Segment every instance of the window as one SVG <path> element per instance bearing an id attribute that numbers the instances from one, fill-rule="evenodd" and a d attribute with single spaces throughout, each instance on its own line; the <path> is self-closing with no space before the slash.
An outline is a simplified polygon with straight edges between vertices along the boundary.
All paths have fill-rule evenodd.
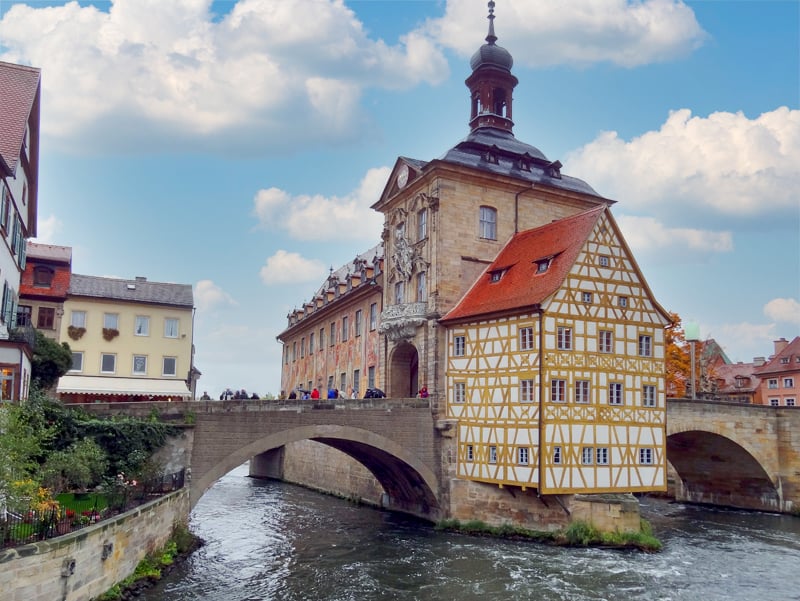
<path id="1" fill-rule="evenodd" d="M 418 241 L 423 240 L 427 237 L 427 209 L 423 209 L 417 212 L 417 237 Z"/>
<path id="2" fill-rule="evenodd" d="M 360 389 L 360 370 L 357 369 L 353 371 L 353 387 L 355 391 L 359 391 Z"/>
<path id="3" fill-rule="evenodd" d="M 599 352 L 604 353 L 611 353 L 613 346 L 613 335 L 611 331 L 603 330 L 599 330 L 598 340 Z"/>
<path id="4" fill-rule="evenodd" d="M 526 379 L 524 380 L 520 380 L 520 402 L 530 402 L 534 401 L 534 381 L 530 379 Z"/>
<path id="5" fill-rule="evenodd" d="M 497 212 L 494 208 L 486 206 L 481 206 L 479 216 L 479 237 L 483 239 L 496 240 L 497 238 L 496 226 L 497 222 Z"/>
<path id="6" fill-rule="evenodd" d="M 779 399 L 777 398 L 771 398 L 769 399 L 771 407 L 772 406 L 779 406 Z"/>
<path id="7" fill-rule="evenodd" d="M 292 360 L 293 362 L 296 361 L 297 355 L 297 343 L 298 342 L 294 341 L 292 347 Z"/>
<path id="8" fill-rule="evenodd" d="M 653 450 L 650 448 L 640 448 L 639 451 L 639 463 L 645 465 L 651 465 L 653 462 Z"/>
<path id="9" fill-rule="evenodd" d="M 72 352 L 72 363 L 70 371 L 74 371 L 79 372 L 83 371 L 83 360 L 84 356 L 83 352 Z"/>
<path id="10" fill-rule="evenodd" d="M 426 283 L 426 272 L 422 272 L 417 274 L 417 302 L 424 302 L 427 300 Z"/>
<path id="11" fill-rule="evenodd" d="M 305 357 L 305 350 L 306 346 L 305 337 L 302 337 L 300 343 L 300 357 L 303 358 Z"/>
<path id="12" fill-rule="evenodd" d="M 176 357 L 164 357 L 163 360 L 162 376 L 175 376 L 177 373 L 177 361 Z"/>
<path id="13" fill-rule="evenodd" d="M 557 336 L 557 343 L 558 349 L 563 350 L 571 350 L 571 328 L 559 326 Z"/>
<path id="14" fill-rule="evenodd" d="M 395 283 L 394 288 L 394 304 L 404 304 L 404 281 L 400 281 Z"/>
<path id="15" fill-rule="evenodd" d="M 609 405 L 623 405 L 623 387 L 621 383 L 611 383 L 609 386 Z"/>
<path id="16" fill-rule="evenodd" d="M 529 449 L 526 447 L 518 447 L 518 465 L 529 465 Z"/>
<path id="17" fill-rule="evenodd" d="M 794 398 L 786 398 L 785 401 L 785 405 L 788 406 L 795 406 L 795 402 L 796 402 Z"/>
<path id="18" fill-rule="evenodd" d="M 363 311 L 360 309 L 355 312 L 354 332 L 356 337 L 361 336 L 362 325 L 363 319 Z"/>
<path id="19" fill-rule="evenodd" d="M 347 373 L 343 372 L 340 375 L 340 390 L 345 390 L 346 388 L 346 374 Z"/>
<path id="20" fill-rule="evenodd" d="M 319 332 L 319 348 L 321 351 L 324 347 L 325 341 L 325 332 L 324 328 L 321 328 Z"/>
<path id="21" fill-rule="evenodd" d="M 149 336 L 149 316 L 136 316 L 135 321 L 135 327 L 134 332 L 136 336 Z"/>
<path id="22" fill-rule="evenodd" d="M 794 388 L 794 379 L 790 377 L 787 377 L 783 379 L 783 387 L 786 388 Z"/>
<path id="23" fill-rule="evenodd" d="M 54 270 L 45 266 L 36 266 L 33 270 L 33 283 L 34 287 L 39 287 L 48 288 L 51 286 L 54 275 Z"/>
<path id="24" fill-rule="evenodd" d="M 454 356 L 465 356 L 465 336 L 454 336 Z"/>
<path id="25" fill-rule="evenodd" d="M 493 282 L 491 283 L 497 282 L 501 280 L 504 273 L 504 270 L 496 270 L 490 272 L 490 282 Z"/>
<path id="26" fill-rule="evenodd" d="M 596 463 L 599 465 L 608 465 L 608 448 L 604 447 L 598 447 L 596 450 Z"/>
<path id="27" fill-rule="evenodd" d="M 101 356 L 101 373 L 115 373 L 116 369 L 116 355 L 112 354 L 103 353 Z"/>
<path id="28" fill-rule="evenodd" d="M 627 308 L 628 304 L 628 297 L 626 296 L 619 296 L 618 299 L 618 303 L 619 307 L 623 308 Z"/>
<path id="29" fill-rule="evenodd" d="M 473 445 L 469 444 L 471 445 L 467 445 L 466 450 L 466 461 L 471 463 L 474 459 L 474 454 Z"/>
<path id="30" fill-rule="evenodd" d="M 489 448 L 489 463 L 492 464 L 496 464 L 497 462 L 497 447 L 494 445 L 490 445 Z"/>
<path id="31" fill-rule="evenodd" d="M 656 387 L 651 385 L 644 385 L 643 388 L 642 405 L 646 407 L 656 407 Z"/>
<path id="32" fill-rule="evenodd" d="M 133 368 L 132 373 L 135 375 L 146 375 L 147 371 L 147 357 L 143 355 L 133 355 Z"/>
<path id="33" fill-rule="evenodd" d="M 369 314 L 370 326 L 369 324 L 370 331 L 374 331 L 377 326 L 377 303 L 372 303 L 370 306 L 370 316 Z"/>
<path id="34" fill-rule="evenodd" d="M 454 403 L 465 403 L 465 389 L 466 385 L 465 382 L 455 382 L 454 385 Z"/>
<path id="35" fill-rule="evenodd" d="M 783 364 L 789 364 L 789 357 L 783 357 L 780 359 L 780 363 Z"/>
<path id="36" fill-rule="evenodd" d="M 42 329 L 54 329 L 55 308 L 49 307 L 39 307 L 37 318 L 37 328 Z"/>
<path id="37" fill-rule="evenodd" d="M 536 261 L 537 266 L 536 273 L 538 274 L 545 273 L 548 269 L 550 265 L 551 259 L 544 259 Z"/>
<path id="38" fill-rule="evenodd" d="M 114 313 L 104 313 L 103 324 L 103 329 L 111 329 L 118 330 L 118 314 Z"/>
<path id="39" fill-rule="evenodd" d="M 589 465 L 593 464 L 594 460 L 594 447 L 582 447 L 581 452 L 581 463 L 585 465 Z"/>
<path id="40" fill-rule="evenodd" d="M 575 385 L 575 403 L 590 403 L 590 382 L 587 380 L 576 380 Z"/>
<path id="41" fill-rule="evenodd" d="M 769 379 L 768 382 L 768 388 L 771 389 L 777 389 L 778 387 L 778 380 L 776 379 Z"/>
<path id="42" fill-rule="evenodd" d="M 349 316 L 342 316 L 342 323 L 341 338 L 342 342 L 347 341 L 349 334 Z"/>
<path id="43" fill-rule="evenodd" d="M 330 323 L 329 338 L 329 344 L 330 346 L 334 346 L 336 342 L 336 325 L 335 321 Z"/>
<path id="44" fill-rule="evenodd" d="M 582 292 L 582 302 L 585 303 L 592 303 L 593 301 L 593 294 L 590 292 Z"/>
<path id="45" fill-rule="evenodd" d="M 566 402 L 566 380 L 556 379 L 551 381 L 551 402 Z"/>
<path id="46" fill-rule="evenodd" d="M 75 327 L 79 327 L 86 328 L 86 311 L 71 311 L 71 320 L 70 325 Z"/>
<path id="47" fill-rule="evenodd" d="M 647 335 L 640 335 L 638 341 L 638 352 L 639 356 L 649 357 L 652 356 L 652 340 L 651 336 Z"/>
<path id="48" fill-rule="evenodd" d="M 519 338 L 520 350 L 533 350 L 533 327 L 524 327 L 519 329 Z"/>
<path id="49" fill-rule="evenodd" d="M 309 355 L 313 354 L 314 352 L 315 340 L 315 335 L 312 331 L 309 336 Z M 329 386 L 330 389 L 333 386 Z"/>
<path id="50" fill-rule="evenodd" d="M 328 377 L 328 383 L 327 387 L 328 389 L 332 389 L 334 386 L 334 377 L 335 376 L 331 375 L 329 376 Z"/>
<path id="51" fill-rule="evenodd" d="M 368 369 L 368 388 L 374 388 L 376 387 L 375 376 L 375 366 L 369 366 Z"/>
<path id="52" fill-rule="evenodd" d="M 21 327 L 32 326 L 32 307 L 25 305 L 19 305 L 17 311 L 17 325 Z"/>
<path id="53" fill-rule="evenodd" d="M 552 463 L 559 466 L 562 462 L 562 450 L 560 446 L 553 447 Z"/>
<path id="54" fill-rule="evenodd" d="M 169 338 L 178 338 L 179 332 L 179 320 L 176 318 L 165 318 L 164 323 L 164 337 Z"/>
<path id="55" fill-rule="evenodd" d="M 599 265 L 602 267 L 608 267 L 610 263 L 609 257 L 604 255 L 600 255 L 599 258 Z"/>

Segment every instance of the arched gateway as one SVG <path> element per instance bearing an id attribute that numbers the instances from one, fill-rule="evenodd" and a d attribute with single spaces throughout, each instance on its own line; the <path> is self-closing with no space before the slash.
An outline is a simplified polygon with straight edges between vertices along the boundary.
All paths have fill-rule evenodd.
<path id="1" fill-rule="evenodd" d="M 389 387 L 387 392 L 388 396 L 395 398 L 408 398 L 416 396 L 419 386 L 419 356 L 416 347 L 408 342 L 403 342 L 396 347 L 391 356 L 389 373 L 390 377 Z"/>

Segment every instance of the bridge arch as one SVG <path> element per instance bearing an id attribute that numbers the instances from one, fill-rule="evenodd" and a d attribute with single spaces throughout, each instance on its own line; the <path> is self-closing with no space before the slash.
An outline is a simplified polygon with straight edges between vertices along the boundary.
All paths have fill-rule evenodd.
<path id="1" fill-rule="evenodd" d="M 265 435 L 220 458 L 218 462 L 192 481 L 190 497 L 192 508 L 206 491 L 221 477 L 243 463 L 265 452 L 279 448 L 293 442 L 312 440 L 332 447 L 348 455 L 366 467 L 381 484 L 390 499 L 387 508 L 412 514 L 428 519 L 436 519 L 439 513 L 438 478 L 428 466 L 398 443 L 383 436 L 358 427 L 339 425 L 317 425 L 300 426 Z"/>
<path id="2" fill-rule="evenodd" d="M 731 435 L 722 427 L 700 429 L 690 423 L 668 428 L 667 445 L 667 458 L 677 474 L 675 495 L 678 500 L 759 510 L 780 511 L 783 502 L 780 479 L 774 471 L 770 472 L 773 461 L 748 441 Z"/>

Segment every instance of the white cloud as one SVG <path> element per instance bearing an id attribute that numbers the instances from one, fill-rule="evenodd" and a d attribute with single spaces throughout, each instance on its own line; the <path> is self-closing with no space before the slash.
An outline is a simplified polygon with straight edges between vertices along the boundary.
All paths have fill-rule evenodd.
<path id="1" fill-rule="evenodd" d="M 320 195 L 301 195 L 293 196 L 277 188 L 261 189 L 255 195 L 253 212 L 262 228 L 279 230 L 298 240 L 334 240 L 346 235 L 349 240 L 375 240 L 382 228 L 383 216 L 369 207 L 380 198 L 390 172 L 388 166 L 368 170 L 356 190 L 344 197 L 327 197 Z"/>
<path id="2" fill-rule="evenodd" d="M 746 322 L 718 325 L 711 330 L 707 337 L 715 339 L 722 347 L 729 359 L 733 362 L 752 362 L 754 357 L 767 357 L 773 353 L 774 349 L 773 341 L 776 339 L 775 324 L 754 324 Z"/>
<path id="3" fill-rule="evenodd" d="M 199 280 L 194 287 L 194 298 L 196 307 L 199 312 L 211 311 L 219 307 L 234 306 L 238 304 L 235 299 L 218 286 L 212 280 Z"/>
<path id="4" fill-rule="evenodd" d="M 648 132 L 627 142 L 619 138 L 616 132 L 606 132 L 567 158 L 564 171 L 591 182 L 599 193 L 624 202 L 626 210 L 642 209 L 649 213 L 670 211 L 690 215 L 704 210 L 713 214 L 739 218 L 761 215 L 772 216 L 796 212 L 800 187 L 800 111 L 782 107 L 751 120 L 741 113 L 716 112 L 705 118 L 692 116 L 687 108 L 672 112 L 660 130 Z"/>
<path id="5" fill-rule="evenodd" d="M 699 25 L 691 8 L 682 2 L 671 0 L 571 0 L 567 2 L 560 0 L 506 0 L 497 7 L 495 27 L 499 45 L 509 50 L 517 63 L 537 67 L 565 64 L 585 65 L 606 62 L 631 67 L 683 57 L 702 44 L 708 36 Z M 454 49 L 463 56 L 470 56 L 476 49 L 475 40 L 485 37 L 488 27 L 487 21 L 476 19 L 476 3 L 459 0 L 448 0 L 445 17 L 428 21 L 425 31 L 444 45 Z"/>
<path id="6" fill-rule="evenodd" d="M 732 233 L 727 231 L 716 232 L 708 230 L 685 228 L 673 228 L 667 227 L 652 217 L 641 217 L 622 215 L 616 219 L 628 244 L 636 250 L 653 251 L 667 249 L 673 247 L 703 253 L 731 252 L 734 248 Z"/>
<path id="7" fill-rule="evenodd" d="M 53 214 L 44 219 L 39 218 L 37 221 L 37 237 L 31 241 L 44 244 L 54 244 L 57 236 L 62 230 L 63 226 L 63 222 Z"/>
<path id="8" fill-rule="evenodd" d="M 198 143 L 217 152 L 230 147 L 234 139 L 251 150 L 286 152 L 292 145 L 315 140 L 352 137 L 363 117 L 356 106 L 365 87 L 408 88 L 421 82 L 438 83 L 448 75 L 447 61 L 432 41 L 419 34 L 404 36 L 396 46 L 370 38 L 352 11 L 340 0 L 296 0 L 291 3 L 239 0 L 220 18 L 212 14 L 210 0 L 113 0 L 106 11 L 72 2 L 59 6 L 41 7 L 13 4 L 0 18 L 0 38 L 4 41 L 0 59 L 34 65 L 43 69 L 42 133 L 56 141 L 70 140 L 70 149 L 88 151 L 134 147 L 144 139 L 163 148 L 197 148 Z"/>
<path id="9" fill-rule="evenodd" d="M 260 276 L 263 283 L 268 285 L 277 284 L 293 284 L 321 280 L 326 273 L 325 264 L 315 259 L 307 259 L 297 253 L 278 250 L 275 254 L 268 258 L 260 270 Z"/>
<path id="10" fill-rule="evenodd" d="M 800 304 L 796 299 L 790 298 L 777 298 L 768 302 L 764 307 L 764 315 L 773 320 L 779 322 L 783 322 L 796 324 L 800 324 Z"/>

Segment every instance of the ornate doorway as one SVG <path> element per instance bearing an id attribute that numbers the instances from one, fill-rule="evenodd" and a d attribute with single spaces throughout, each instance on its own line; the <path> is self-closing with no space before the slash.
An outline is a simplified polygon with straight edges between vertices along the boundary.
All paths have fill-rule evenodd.
<path id="1" fill-rule="evenodd" d="M 386 391 L 388 396 L 394 398 L 410 398 L 416 396 L 418 388 L 418 366 L 419 358 L 417 350 L 413 345 L 407 342 L 403 342 L 396 347 L 393 352 L 390 365 L 390 376 L 389 389 Z"/>

